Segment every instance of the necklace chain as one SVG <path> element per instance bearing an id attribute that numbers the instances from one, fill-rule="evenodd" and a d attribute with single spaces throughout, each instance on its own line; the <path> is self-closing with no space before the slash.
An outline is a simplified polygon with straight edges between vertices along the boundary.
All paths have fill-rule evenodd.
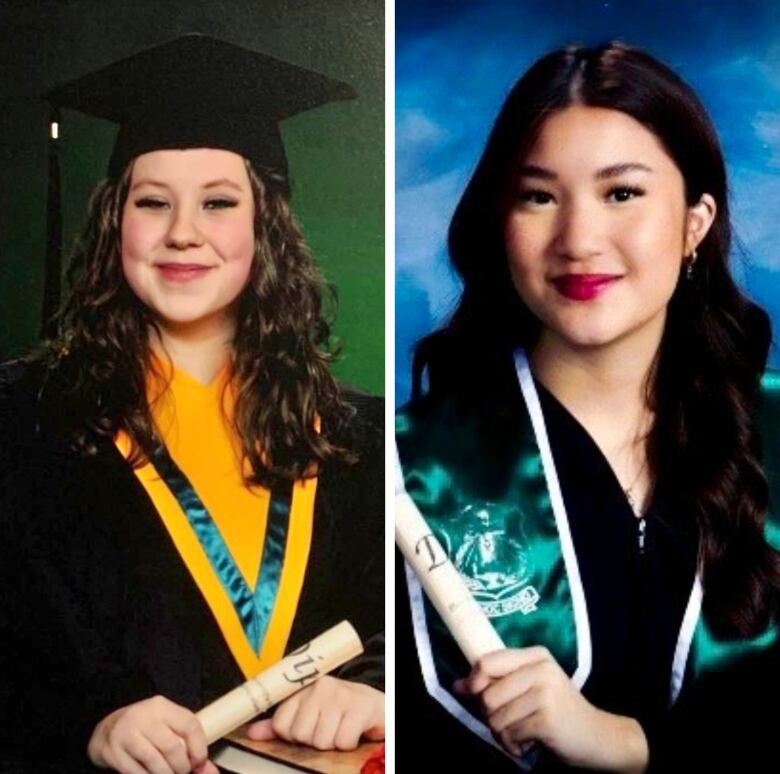
<path id="1" fill-rule="evenodd" d="M 633 491 L 646 467 L 647 459 L 645 455 L 642 463 L 631 484 L 623 489 L 626 498 L 631 509 L 636 517 L 641 519 L 644 518 L 642 511 L 634 496 Z"/>

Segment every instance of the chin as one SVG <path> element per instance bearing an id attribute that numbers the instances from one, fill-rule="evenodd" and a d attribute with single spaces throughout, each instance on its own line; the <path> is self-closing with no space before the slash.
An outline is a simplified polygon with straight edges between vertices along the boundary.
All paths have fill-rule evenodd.
<path id="1" fill-rule="evenodd" d="M 211 323 L 218 320 L 224 316 L 224 309 L 196 308 L 192 308 L 184 309 L 175 307 L 171 308 L 158 307 L 153 309 L 154 316 L 164 325 L 175 327 L 195 327 L 202 324 Z"/>
<path id="2" fill-rule="evenodd" d="M 603 347 L 619 339 L 625 331 L 605 320 L 594 319 L 594 315 L 577 316 L 581 319 L 552 319 L 544 325 L 558 338 L 572 348 L 580 348 Z"/>

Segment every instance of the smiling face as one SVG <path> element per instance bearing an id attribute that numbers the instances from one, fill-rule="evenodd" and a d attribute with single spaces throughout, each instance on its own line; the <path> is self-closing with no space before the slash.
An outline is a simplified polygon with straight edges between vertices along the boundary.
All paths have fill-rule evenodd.
<path id="1" fill-rule="evenodd" d="M 254 201 L 248 173 L 242 157 L 230 151 L 206 148 L 184 150 L 161 150 L 144 154 L 135 159 L 127 198 L 122 215 L 121 231 L 123 272 L 132 291 L 152 312 L 161 324 L 174 326 L 231 325 L 233 305 L 248 281 L 254 253 Z"/>
<path id="2" fill-rule="evenodd" d="M 603 346 L 632 335 L 645 335 L 658 345 L 663 331 L 667 305 L 679 280 L 682 261 L 704 237 L 715 213 L 714 201 L 707 194 L 693 207 L 686 206 L 683 176 L 656 136 L 633 118 L 616 110 L 573 105 L 549 116 L 536 141 L 515 172 L 511 184 L 504 233 L 509 266 L 514 285 L 522 300 L 542 323 L 542 337 L 552 337 L 571 346 Z"/>

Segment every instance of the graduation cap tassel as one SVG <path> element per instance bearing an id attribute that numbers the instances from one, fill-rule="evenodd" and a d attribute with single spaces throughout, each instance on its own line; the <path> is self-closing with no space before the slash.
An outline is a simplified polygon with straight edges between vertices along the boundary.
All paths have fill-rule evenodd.
<path id="1" fill-rule="evenodd" d="M 48 189 L 47 212 L 47 232 L 48 238 L 44 276 L 44 287 L 42 313 L 42 336 L 49 337 L 56 335 L 56 324 L 54 318 L 59 306 L 61 293 L 62 254 L 62 232 L 61 187 L 59 153 L 59 140 L 60 110 L 54 107 L 50 119 L 48 149 Z"/>

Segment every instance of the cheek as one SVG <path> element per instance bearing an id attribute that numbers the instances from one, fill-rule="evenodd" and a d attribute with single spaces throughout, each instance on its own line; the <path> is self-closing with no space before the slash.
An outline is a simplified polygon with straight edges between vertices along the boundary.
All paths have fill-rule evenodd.
<path id="1" fill-rule="evenodd" d="M 212 233 L 212 244 L 223 262 L 223 269 L 232 289 L 238 292 L 242 289 L 248 280 L 253 261 L 255 248 L 254 227 L 252 218 L 243 217 L 230 220 L 223 223 Z"/>
<path id="2" fill-rule="evenodd" d="M 129 261 L 137 260 L 144 252 L 143 247 L 145 240 L 144 235 L 144 231 L 138 219 L 128 215 L 124 215 L 122 220 L 121 231 L 121 236 L 122 256 L 123 264 Z"/>
<path id="3" fill-rule="evenodd" d="M 123 272 L 128 283 L 137 291 L 136 286 L 143 272 L 153 239 L 148 223 L 143 223 L 140 218 L 124 214 L 121 226 L 121 259 Z"/>
<path id="4" fill-rule="evenodd" d="M 505 227 L 504 236 L 507 258 L 514 285 L 521 296 L 543 284 L 545 272 L 544 251 L 544 242 L 543 235 L 539 233 L 539 229 L 526 223 L 521 223 L 515 218 L 510 217 Z"/>
<path id="5" fill-rule="evenodd" d="M 210 241 L 225 263 L 242 262 L 251 258 L 254 248 L 254 227 L 252 219 L 246 215 L 242 215 L 232 218 L 226 218 L 219 222 L 212 224 L 210 232 Z"/>
<path id="6" fill-rule="evenodd" d="M 643 272 L 647 280 L 655 283 L 659 290 L 675 284 L 680 272 L 684 242 L 683 232 L 684 226 L 682 214 L 671 209 L 657 212 L 653 218 L 642 218 L 623 231 L 624 254 L 632 257 L 638 270 Z"/>

